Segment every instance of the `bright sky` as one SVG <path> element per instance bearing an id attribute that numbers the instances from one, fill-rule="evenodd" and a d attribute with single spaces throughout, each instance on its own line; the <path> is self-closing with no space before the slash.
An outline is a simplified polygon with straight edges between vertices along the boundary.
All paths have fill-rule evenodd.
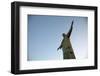
<path id="1" fill-rule="evenodd" d="M 50 16 L 44 15 L 46 16 L 42 15 L 28 15 L 28 56 L 28 60 L 62 60 L 63 58 L 62 54 L 62 50 L 57 51 L 57 49 L 61 43 L 63 36 L 62 38 L 62 33 L 66 33 L 68 32 L 71 25 L 72 20 L 74 20 L 73 28 L 72 33 L 70 38 L 71 38 L 72 47 L 73 47 L 76 58 L 77 59 L 83 59 L 88 57 L 88 18 L 86 17 L 69 16 Z"/>

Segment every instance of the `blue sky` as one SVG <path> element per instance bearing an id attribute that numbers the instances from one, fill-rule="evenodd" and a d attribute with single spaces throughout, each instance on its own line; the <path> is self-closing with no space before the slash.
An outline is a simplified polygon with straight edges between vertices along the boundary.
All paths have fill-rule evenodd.
<path id="1" fill-rule="evenodd" d="M 62 54 L 62 50 L 57 51 L 57 49 L 61 43 L 62 39 L 63 39 L 62 34 L 62 33 L 66 33 L 68 32 L 71 25 L 72 20 L 74 20 L 73 29 L 70 39 L 71 39 L 72 46 L 74 50 L 76 58 L 79 59 L 83 59 L 88 57 L 88 18 L 86 17 L 70 16 L 58 16 L 42 15 L 28 15 L 28 41 L 27 39 L 28 43 L 28 47 L 27 51 L 28 56 L 28 60 L 62 60 L 63 58 Z"/>

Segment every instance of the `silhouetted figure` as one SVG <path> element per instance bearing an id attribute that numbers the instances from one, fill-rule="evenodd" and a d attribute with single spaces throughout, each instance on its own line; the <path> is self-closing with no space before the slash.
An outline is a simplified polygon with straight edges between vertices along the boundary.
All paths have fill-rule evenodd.
<path id="1" fill-rule="evenodd" d="M 70 30 L 69 31 L 67 34 L 63 33 L 62 36 L 63 36 L 63 40 L 62 40 L 61 44 L 57 50 L 61 49 L 62 47 L 63 53 L 63 59 L 76 59 L 76 57 L 75 57 L 73 49 L 70 41 L 70 37 L 72 32 L 73 26 L 74 21 L 72 21 Z"/>

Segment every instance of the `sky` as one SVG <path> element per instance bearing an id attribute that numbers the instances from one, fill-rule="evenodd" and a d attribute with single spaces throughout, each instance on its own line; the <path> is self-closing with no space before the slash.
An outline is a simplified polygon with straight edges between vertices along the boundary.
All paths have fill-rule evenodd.
<path id="1" fill-rule="evenodd" d="M 63 38 L 62 35 L 62 33 L 67 33 L 69 31 L 71 24 L 72 20 L 74 20 L 73 28 L 72 33 L 70 38 L 71 42 L 76 58 L 77 59 L 86 59 L 88 56 L 88 18 L 86 17 L 70 16 L 62 16 L 40 15 L 28 15 L 28 35 L 27 40 L 28 44 L 27 55 L 28 53 L 27 58 L 28 61 L 39 60 L 63 60 L 63 56 L 62 49 L 61 49 L 57 51 L 57 49 L 60 45 Z"/>

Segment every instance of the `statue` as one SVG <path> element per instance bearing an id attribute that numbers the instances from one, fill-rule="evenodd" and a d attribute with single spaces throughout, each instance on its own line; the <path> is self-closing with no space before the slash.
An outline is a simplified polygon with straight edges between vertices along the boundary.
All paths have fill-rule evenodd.
<path id="1" fill-rule="evenodd" d="M 63 33 L 62 36 L 63 36 L 63 40 L 62 40 L 61 44 L 57 50 L 61 49 L 62 47 L 63 55 L 63 59 L 76 59 L 73 49 L 71 44 L 70 37 L 72 32 L 73 26 L 74 21 L 72 21 L 70 30 L 69 31 L 67 34 Z"/>

